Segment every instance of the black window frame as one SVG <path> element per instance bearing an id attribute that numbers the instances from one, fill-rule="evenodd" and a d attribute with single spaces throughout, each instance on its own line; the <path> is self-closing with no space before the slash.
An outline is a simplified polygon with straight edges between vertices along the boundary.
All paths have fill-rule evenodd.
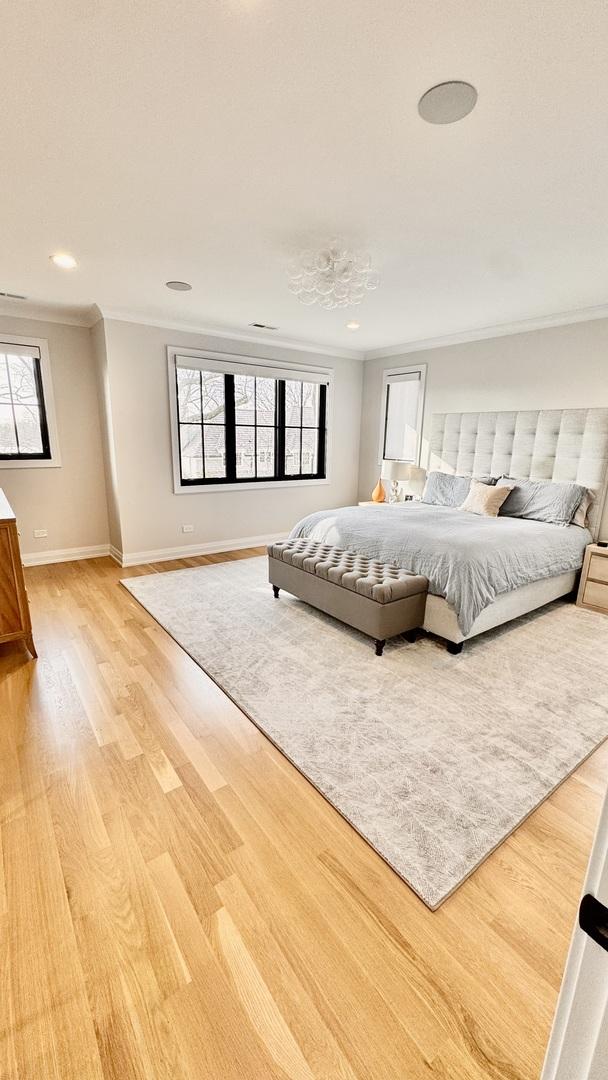
<path id="1" fill-rule="evenodd" d="M 36 346 L 38 355 L 30 358 L 34 361 L 34 373 L 39 414 L 42 451 L 33 453 L 19 452 L 10 454 L 0 451 L 0 461 L 14 462 L 23 461 L 47 461 L 52 460 L 52 454 L 47 413 L 42 374 L 42 359 L 40 349 Z M 17 356 L 30 354 L 20 351 L 25 347 L 13 341 L 0 341 L 0 353 Z M 19 437 L 14 408 L 15 404 L 20 404 L 13 400 L 10 384 L 10 372 L 7 371 L 11 396 L 10 404 L 12 411 L 16 442 L 19 447 Z M 27 346 L 28 350 L 33 346 Z"/>
<path id="2" fill-rule="evenodd" d="M 319 400 L 318 425 L 302 425 L 302 404 L 299 425 L 286 425 L 285 392 L 285 381 L 307 382 L 311 381 L 294 373 L 293 377 L 274 377 L 270 371 L 262 376 L 248 371 L 242 373 L 257 378 L 267 378 L 275 380 L 275 425 L 260 425 L 257 421 L 257 409 L 254 405 L 254 423 L 237 423 L 234 387 L 235 383 L 235 374 L 203 367 L 175 364 L 175 402 L 178 462 L 180 487 L 186 488 L 283 483 L 320 480 L 326 480 L 327 450 L 327 384 L 319 381 Z M 182 466 L 182 441 L 181 430 L 183 426 L 201 427 L 202 433 L 204 463 L 204 429 L 208 426 L 222 426 L 206 424 L 202 418 L 202 393 L 201 398 L 201 421 L 183 421 L 180 416 L 180 406 L 178 372 L 180 368 L 193 371 L 207 372 L 222 375 L 224 379 L 226 477 L 184 478 Z M 237 476 L 236 447 L 236 427 L 252 427 L 255 433 L 254 446 L 257 451 L 257 432 L 259 428 L 274 429 L 274 456 L 275 470 L 273 475 L 242 477 Z M 301 467 L 302 430 L 317 430 L 317 471 L 313 473 L 285 473 L 285 437 L 286 429 L 300 430 L 300 465 Z M 254 463 L 257 470 L 257 456 L 254 451 Z"/>

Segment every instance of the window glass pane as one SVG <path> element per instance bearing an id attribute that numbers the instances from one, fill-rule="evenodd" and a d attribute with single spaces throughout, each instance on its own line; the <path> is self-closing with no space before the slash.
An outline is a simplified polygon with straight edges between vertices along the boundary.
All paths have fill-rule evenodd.
<path id="1" fill-rule="evenodd" d="M 5 354 L 0 353 L 0 402 L 11 402 L 8 376 L 7 358 Z"/>
<path id="2" fill-rule="evenodd" d="M 225 427 L 218 425 L 204 425 L 204 440 L 205 474 L 206 478 L 221 478 L 226 476 L 225 431 Z"/>
<path id="3" fill-rule="evenodd" d="M 257 431 L 257 477 L 272 477 L 275 471 L 274 466 L 274 453 L 275 435 L 274 428 L 260 427 Z"/>
<path id="4" fill-rule="evenodd" d="M 285 436 L 285 471 L 286 475 L 296 475 L 300 473 L 300 429 L 286 429 Z"/>
<path id="5" fill-rule="evenodd" d="M 274 425 L 275 421 L 275 408 L 276 380 L 267 378 L 256 378 L 256 421 L 258 425 Z"/>
<path id="6" fill-rule="evenodd" d="M 197 425 L 181 424 L 180 429 L 182 472 L 183 479 L 202 479 L 204 475 L 203 468 L 202 435 L 201 427 Z"/>
<path id="7" fill-rule="evenodd" d="M 42 453 L 42 440 L 40 427 L 39 410 L 37 406 L 14 404 L 14 411 L 17 428 L 19 448 L 19 452 L 25 454 Z"/>
<path id="8" fill-rule="evenodd" d="M 410 461 L 415 461 L 417 444 L 417 432 L 416 428 L 420 387 L 420 379 L 411 379 L 389 383 L 387 387 L 385 440 L 383 458 Z"/>
<path id="9" fill-rule="evenodd" d="M 13 399 L 16 403 L 38 405 L 38 395 L 35 377 L 35 362 L 33 357 L 7 354 L 8 370 Z"/>
<path id="10" fill-rule="evenodd" d="M 301 421 L 301 406 L 302 382 L 291 380 L 285 380 L 285 403 L 286 425 L 299 425 Z"/>
<path id="11" fill-rule="evenodd" d="M 0 454 L 16 454 L 18 450 L 15 433 L 12 410 L 9 404 L 0 403 Z"/>
<path id="12" fill-rule="evenodd" d="M 236 474 L 238 479 L 247 479 L 255 476 L 255 429 L 252 427 L 236 427 Z"/>
<path id="13" fill-rule="evenodd" d="M 198 370 L 178 368 L 177 373 L 178 396 L 179 402 L 179 417 L 181 421 L 200 421 L 201 414 L 200 374 Z"/>
<path id="14" fill-rule="evenodd" d="M 313 474 L 317 472 L 318 432 L 316 429 L 304 429 L 302 433 L 302 466 L 301 470 L 303 474 Z"/>
<path id="15" fill-rule="evenodd" d="M 319 394 L 320 386 L 316 383 L 308 383 L 304 382 L 302 386 L 303 403 L 302 420 L 303 426 L 314 427 L 318 426 L 319 418 Z"/>
<path id="16" fill-rule="evenodd" d="M 202 395 L 203 415 L 205 424 L 225 424 L 225 384 L 224 375 L 212 372 L 202 372 L 202 385 L 203 391 Z"/>
<path id="17" fill-rule="evenodd" d="M 255 380 L 254 376 L 244 375 L 236 375 L 234 379 L 235 393 L 235 406 L 236 420 L 237 424 L 255 424 Z"/>

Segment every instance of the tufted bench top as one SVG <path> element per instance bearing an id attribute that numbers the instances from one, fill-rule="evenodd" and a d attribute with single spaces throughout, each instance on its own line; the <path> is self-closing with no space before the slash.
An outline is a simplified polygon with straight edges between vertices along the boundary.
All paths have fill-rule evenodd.
<path id="1" fill-rule="evenodd" d="M 324 543 L 302 538 L 274 542 L 268 548 L 268 555 L 382 604 L 388 603 L 421 593 L 426 593 L 428 589 L 428 579 L 394 566 L 370 559 L 355 552 L 341 549 Z"/>

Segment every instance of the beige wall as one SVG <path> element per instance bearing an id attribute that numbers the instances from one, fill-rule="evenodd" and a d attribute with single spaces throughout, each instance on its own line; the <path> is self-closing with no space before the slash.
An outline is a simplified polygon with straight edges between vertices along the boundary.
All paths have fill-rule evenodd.
<path id="1" fill-rule="evenodd" d="M 359 496 L 367 499 L 379 475 L 378 456 L 382 374 L 386 368 L 427 363 L 427 373 L 422 462 L 426 466 L 431 418 L 434 412 L 608 406 L 608 319 L 594 321 L 570 325 L 368 361 L 364 364 L 364 376 L 360 463 Z M 601 535 L 608 539 L 608 508 L 605 508 Z"/>
<path id="2" fill-rule="evenodd" d="M 0 468 L 0 484 L 17 515 L 21 534 L 21 547 L 24 555 L 39 555 L 46 552 L 108 544 L 108 526 L 99 419 L 97 387 L 89 329 L 83 327 L 1 316 L 0 322 L 1 335 L 42 338 L 48 342 L 55 401 L 61 464 L 58 468 Z M 46 539 L 33 539 L 34 529 L 48 529 Z"/>
<path id="3" fill-rule="evenodd" d="M 109 372 L 104 321 L 100 320 L 91 328 L 90 337 L 96 372 L 96 381 L 99 409 L 107 504 L 108 524 L 110 544 L 118 552 L 122 551 L 122 539 L 116 459 L 114 441 L 113 414 L 110 387 Z"/>
<path id="4" fill-rule="evenodd" d="M 127 555 L 191 545 L 202 545 L 285 532 L 302 516 L 314 510 L 353 503 L 357 493 L 361 403 L 362 363 L 354 359 L 337 359 L 308 352 L 274 348 L 115 320 L 104 320 L 105 338 L 112 414 L 122 551 Z M 326 485 L 280 487 L 239 491 L 208 490 L 194 494 L 174 494 L 173 487 L 166 346 L 170 345 L 263 357 L 277 361 L 332 368 L 334 373 L 334 406 L 332 428 L 331 482 Z M 193 524 L 194 530 L 189 534 L 182 534 L 181 524 Z"/>

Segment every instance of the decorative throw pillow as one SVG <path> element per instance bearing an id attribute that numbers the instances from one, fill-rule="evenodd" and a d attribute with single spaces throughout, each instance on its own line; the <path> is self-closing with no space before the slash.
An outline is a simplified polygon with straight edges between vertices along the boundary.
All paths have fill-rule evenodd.
<path id="1" fill-rule="evenodd" d="M 428 475 L 421 501 L 428 504 L 452 507 L 460 507 L 469 492 L 472 477 L 451 474 L 438 471 L 431 471 Z M 485 484 L 495 484 L 495 478 L 481 478 Z"/>
<path id="2" fill-rule="evenodd" d="M 503 483 L 500 487 L 489 485 L 472 478 L 469 493 L 460 507 L 463 510 L 483 516 L 496 517 L 501 507 L 512 489 Z"/>
<path id="3" fill-rule="evenodd" d="M 595 494 L 587 489 L 579 504 L 572 520 L 572 524 L 585 528 L 587 525 L 587 518 L 591 508 L 595 499 Z"/>
<path id="4" fill-rule="evenodd" d="M 520 480 L 508 477 L 500 477 L 497 486 L 509 485 L 512 489 L 501 510 L 502 515 L 531 519 L 566 526 L 572 522 L 577 509 L 587 489 L 580 485 L 568 482 L 558 482 L 547 480 Z"/>

